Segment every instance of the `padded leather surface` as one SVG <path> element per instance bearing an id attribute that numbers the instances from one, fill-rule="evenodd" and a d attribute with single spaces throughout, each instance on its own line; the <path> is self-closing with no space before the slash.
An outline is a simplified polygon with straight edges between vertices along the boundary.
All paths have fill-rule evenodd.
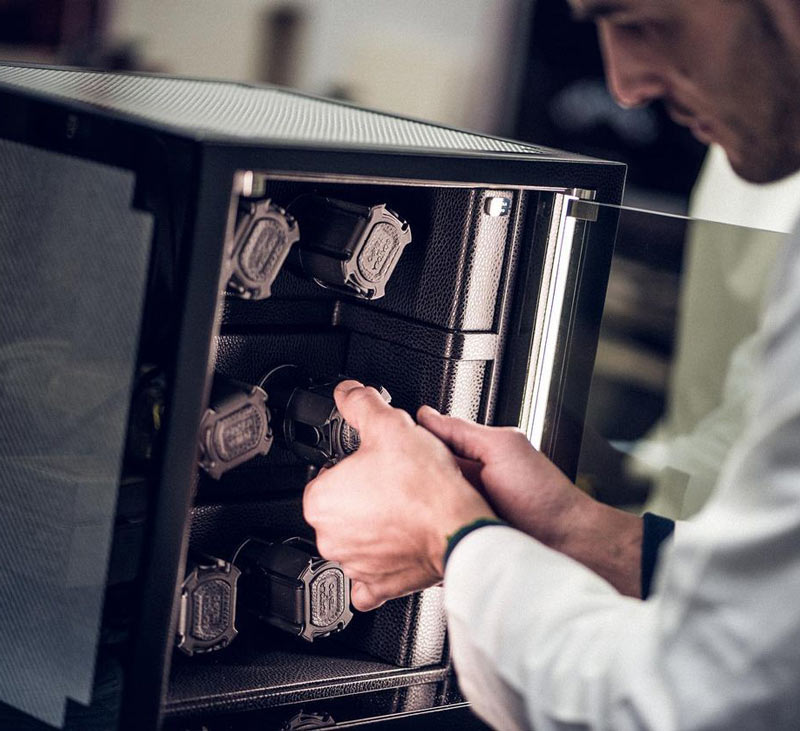
<path id="1" fill-rule="evenodd" d="M 464 418 L 475 419 L 479 418 L 486 366 L 485 361 L 466 361 L 435 358 L 410 349 L 413 343 L 406 347 L 356 334 L 352 334 L 346 365 L 346 372 L 356 374 L 367 380 L 376 380 L 385 385 L 392 394 L 393 404 L 414 413 L 419 405 L 426 403 L 450 414 Z"/>
<path id="2" fill-rule="evenodd" d="M 458 713 L 458 709 L 470 713 L 452 675 L 443 679 L 426 682 L 416 677 L 413 685 L 352 694 L 268 709 L 232 710 L 226 713 L 197 713 L 190 719 L 185 716 L 172 716 L 164 726 L 165 731 L 185 731 L 203 726 L 209 731 L 277 731 L 288 726 L 299 717 L 329 718 L 343 727 L 382 728 L 387 722 L 392 729 L 397 722 L 403 724 L 401 728 L 417 731 L 421 729 L 456 729 L 463 731 L 489 727 L 472 725 L 470 716 Z M 424 678 L 428 671 L 419 674 Z"/>
<path id="3" fill-rule="evenodd" d="M 228 650 L 209 655 L 191 658 L 175 656 L 167 702 L 167 713 L 183 713 L 204 708 L 216 711 L 261 707 L 400 686 L 442 678 L 448 673 L 444 668 L 409 671 L 381 661 L 328 640 L 319 640 L 312 644 L 283 634 L 266 626 L 249 627 L 246 620 L 240 628 L 241 634 Z"/>
<path id="4" fill-rule="evenodd" d="M 342 302 L 337 309 L 335 324 L 349 331 L 369 336 L 407 347 L 440 358 L 468 360 L 491 360 L 496 357 L 498 348 L 498 336 L 492 332 L 472 332 L 452 331 L 423 324 L 351 302 Z"/>
<path id="5" fill-rule="evenodd" d="M 266 373 L 274 367 L 288 363 L 300 364 L 313 375 L 321 376 L 339 373 L 344 368 L 347 337 L 345 332 L 318 331 L 274 332 L 251 337 L 236 335 L 223 335 L 218 338 L 216 369 L 224 375 L 249 383 L 257 384 Z"/>
<path id="6" fill-rule="evenodd" d="M 313 538 L 313 531 L 302 518 L 301 493 L 278 499 L 201 505 L 193 509 L 190 541 L 192 548 L 229 560 L 236 548 L 247 535 L 253 533 L 263 533 L 274 538 L 298 536 Z"/>
<path id="7" fill-rule="evenodd" d="M 490 194 L 485 191 L 462 189 L 435 189 L 429 203 L 429 232 L 423 241 L 418 239 L 407 247 L 384 298 L 375 303 L 376 307 L 452 330 L 471 331 L 488 331 L 493 329 L 498 287 L 506 252 L 510 216 L 492 217 L 484 212 L 484 202 Z M 491 194 L 513 198 L 510 190 Z"/>
<path id="8" fill-rule="evenodd" d="M 286 362 L 297 363 L 316 376 L 340 373 L 388 387 L 394 405 L 413 413 L 423 402 L 464 418 L 479 419 L 487 408 L 487 376 L 497 355 L 500 342 L 497 308 L 516 246 L 510 231 L 512 217 L 488 217 L 483 210 L 486 191 L 463 189 L 380 188 L 365 186 L 324 186 L 324 192 L 361 203 L 386 202 L 402 215 L 408 210 L 415 242 L 408 246 L 382 301 L 366 302 L 327 291 L 285 268 L 276 280 L 271 299 L 257 302 L 229 300 L 224 304 L 222 334 L 218 337 L 217 371 L 246 382 L 256 382 L 268 369 Z M 296 684 L 318 685 L 319 692 L 339 694 L 350 683 L 363 684 L 383 672 L 395 677 L 404 668 L 447 667 L 446 626 L 440 588 L 397 599 L 372 612 L 359 614 L 342 634 L 301 647 L 292 638 L 268 628 L 259 627 L 256 640 L 242 632 L 234 645 L 212 658 L 180 659 L 173 672 L 170 708 L 271 703 L 287 698 L 287 687 Z M 314 535 L 302 518 L 301 489 L 313 473 L 277 443 L 270 453 L 226 474 L 218 483 L 201 475 L 190 540 L 194 548 L 228 559 L 241 540 L 251 531 L 278 537 Z M 272 183 L 273 193 L 284 206 L 309 185 Z"/>
<path id="9" fill-rule="evenodd" d="M 485 190 L 461 188 L 420 188 L 397 186 L 330 185 L 320 186 L 299 185 L 281 181 L 269 183 L 269 193 L 277 203 L 287 207 L 300 194 L 312 192 L 364 205 L 385 204 L 409 222 L 413 241 L 406 247 L 386 288 L 386 297 L 367 303 L 372 308 L 452 331 L 491 331 L 495 328 L 496 308 L 502 275 L 511 247 L 510 225 L 513 219 L 513 208 L 507 216 L 489 216 L 483 208 L 488 197 L 507 197 L 516 203 L 519 194 L 508 190 Z M 317 299 L 332 294 L 293 272 L 290 267 L 284 267 L 273 285 L 273 298 L 260 311 L 265 312 L 282 299 Z M 344 296 L 345 302 L 358 302 L 357 298 Z M 300 236 L 303 241 L 303 226 L 299 220 Z"/>
<path id="10" fill-rule="evenodd" d="M 263 300 L 244 300 L 232 297 L 224 297 L 222 319 L 224 327 L 229 330 L 241 330 L 245 328 L 270 327 L 284 327 L 289 323 L 295 323 L 310 327 L 325 327 L 334 322 L 336 316 L 337 300 L 313 283 L 304 281 L 311 289 L 306 300 L 299 307 L 297 301 L 290 299 L 279 299 L 275 297 Z M 318 301 L 312 300 L 315 295 Z"/>
<path id="11" fill-rule="evenodd" d="M 274 444 L 267 457 L 259 457 L 227 473 L 219 480 L 214 480 L 202 472 L 199 476 L 195 504 L 200 505 L 221 503 L 248 502 L 254 500 L 263 500 L 266 496 L 291 493 L 300 494 L 315 472 L 315 468 L 300 463 L 299 459 L 278 444 Z"/>
<path id="12" fill-rule="evenodd" d="M 227 335 L 219 337 L 217 368 L 223 374 L 250 383 L 257 382 L 269 369 L 287 362 L 303 365 L 312 375 L 323 376 L 340 373 L 363 380 L 382 384 L 391 392 L 393 405 L 414 412 L 419 405 L 427 403 L 458 416 L 476 419 L 480 411 L 487 360 L 462 360 L 432 356 L 415 348 L 416 342 L 412 339 L 402 345 L 380 338 L 376 327 L 376 337 L 368 336 L 342 328 L 331 332 L 279 333 L 244 335 Z M 277 450 L 265 458 L 271 463 L 278 460 L 286 461 L 288 456 Z M 439 344 L 447 348 L 447 339 L 439 339 Z"/>
<path id="13" fill-rule="evenodd" d="M 367 613 L 357 613 L 347 630 L 341 634 L 341 641 L 393 664 L 405 667 L 417 667 L 446 663 L 446 623 L 443 604 L 443 588 L 433 587 L 422 592 L 388 602 L 378 609 Z"/>

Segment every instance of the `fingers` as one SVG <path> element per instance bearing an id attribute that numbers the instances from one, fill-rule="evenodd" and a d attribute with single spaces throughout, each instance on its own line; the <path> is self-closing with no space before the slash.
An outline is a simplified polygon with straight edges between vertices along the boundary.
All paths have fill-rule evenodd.
<path id="1" fill-rule="evenodd" d="M 426 405 L 419 408 L 417 414 L 417 422 L 447 444 L 458 456 L 477 461 L 487 462 L 494 445 L 491 428 L 461 419 L 443 415 L 431 407 Z"/>
<path id="2" fill-rule="evenodd" d="M 447 445 L 456 456 L 488 465 L 519 459 L 534 450 L 527 437 L 519 428 L 488 426 L 462 419 L 441 414 L 430 406 L 425 405 L 419 408 L 417 415 L 417 422 Z"/>
<path id="3" fill-rule="evenodd" d="M 426 588 L 435 584 L 437 582 L 429 580 L 420 584 L 416 577 L 412 578 L 401 573 L 389 576 L 382 576 L 375 580 L 369 580 L 351 579 L 351 602 L 354 608 L 360 611 L 369 611 L 379 607 L 388 601 Z"/>
<path id="4" fill-rule="evenodd" d="M 360 611 L 369 611 L 379 607 L 388 599 L 380 596 L 367 584 L 359 581 L 353 580 L 351 584 L 351 602 L 354 608 Z"/>
<path id="5" fill-rule="evenodd" d="M 315 478 L 305 486 L 302 498 L 302 510 L 305 521 L 314 527 L 317 521 L 320 512 L 317 508 L 317 500 L 318 484 Z"/>
<path id="6" fill-rule="evenodd" d="M 461 457 L 456 456 L 456 461 L 463 476 L 472 486 L 480 492 L 484 492 L 481 476 L 483 465 L 481 462 Z"/>
<path id="7" fill-rule="evenodd" d="M 391 414 L 401 415 L 405 413 L 390 406 L 373 387 L 367 387 L 355 380 L 346 380 L 339 383 L 334 390 L 334 396 L 337 407 L 346 421 L 359 431 L 362 442 L 368 441 L 372 438 L 377 424 Z"/>
<path id="8" fill-rule="evenodd" d="M 316 529 L 328 515 L 331 500 L 335 498 L 335 485 L 329 485 L 331 477 L 327 469 L 325 475 L 321 474 L 306 484 L 302 497 L 302 508 L 304 520 Z M 325 489 L 327 485 L 334 489 Z"/>

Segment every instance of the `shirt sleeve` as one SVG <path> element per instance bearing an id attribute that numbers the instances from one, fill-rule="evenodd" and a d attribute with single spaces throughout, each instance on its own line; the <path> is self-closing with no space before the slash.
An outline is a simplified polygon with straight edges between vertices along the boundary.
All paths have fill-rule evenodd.
<path id="1" fill-rule="evenodd" d="M 800 281 L 799 244 L 795 241 L 779 270 L 777 288 L 762 328 L 764 359 L 745 431 L 731 451 L 712 499 L 694 520 L 680 524 L 672 539 L 664 544 L 655 579 L 655 591 L 647 601 L 624 597 L 592 571 L 510 527 L 488 526 L 467 535 L 454 549 L 445 572 L 445 600 L 452 652 L 461 687 L 478 714 L 498 729 L 574 730 L 579 729 L 703 729 L 759 728 L 792 729 L 800 727 L 800 611 L 800 386 L 800 287 L 791 285 Z"/>
<path id="2" fill-rule="evenodd" d="M 641 556 L 641 595 L 645 600 L 650 594 L 662 543 L 674 533 L 675 521 L 652 513 L 646 512 L 643 516 L 643 530 Z"/>

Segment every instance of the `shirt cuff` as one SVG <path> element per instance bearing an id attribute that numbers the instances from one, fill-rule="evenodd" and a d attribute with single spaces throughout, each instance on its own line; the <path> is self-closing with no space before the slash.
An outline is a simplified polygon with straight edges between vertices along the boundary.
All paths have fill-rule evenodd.
<path id="1" fill-rule="evenodd" d="M 643 518 L 643 528 L 641 570 L 641 595 L 644 600 L 651 594 L 652 583 L 658 561 L 661 545 L 667 538 L 671 536 L 675 528 L 675 521 L 650 513 L 644 513 Z"/>
<path id="2" fill-rule="evenodd" d="M 504 526 L 508 527 L 508 523 L 498 518 L 479 518 L 468 524 L 463 526 L 447 537 L 447 544 L 443 559 L 443 564 L 445 568 L 449 558 L 456 546 L 461 540 L 472 532 L 480 528 L 488 526 Z"/>

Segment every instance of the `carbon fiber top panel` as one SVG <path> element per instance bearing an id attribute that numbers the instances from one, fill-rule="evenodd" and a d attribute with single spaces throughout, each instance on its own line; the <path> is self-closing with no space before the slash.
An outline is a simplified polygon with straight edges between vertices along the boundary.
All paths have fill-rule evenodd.
<path id="1" fill-rule="evenodd" d="M 0 65 L 0 85 L 30 90 L 61 100 L 75 101 L 174 129 L 180 133 L 191 136 L 234 138 L 241 140 L 366 147 L 506 153 L 563 157 L 567 155 L 535 146 L 450 129 L 277 89 L 230 82 L 174 78 L 132 74 Z"/>

